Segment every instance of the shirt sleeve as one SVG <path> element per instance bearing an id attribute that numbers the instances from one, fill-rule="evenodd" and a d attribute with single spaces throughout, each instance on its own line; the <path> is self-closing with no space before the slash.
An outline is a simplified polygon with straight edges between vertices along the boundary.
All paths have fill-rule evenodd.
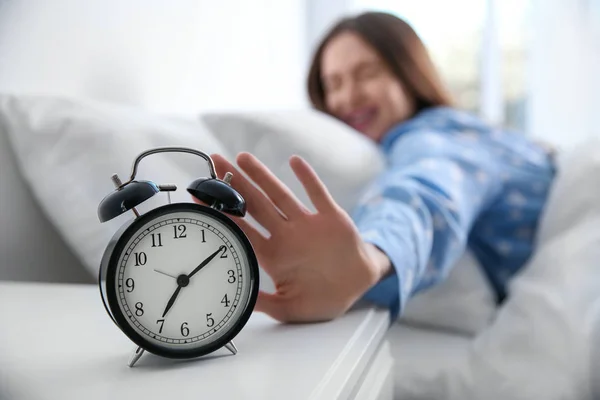
<path id="1" fill-rule="evenodd" d="M 466 246 L 468 234 L 476 218 L 496 197 L 502 189 L 501 171 L 495 155 L 478 135 L 429 131 L 413 131 L 397 139 L 389 150 L 387 170 L 372 183 L 355 209 L 352 216 L 364 241 L 375 245 L 389 257 L 395 272 L 374 286 L 363 296 L 366 300 L 390 308 L 393 320 L 400 314 L 411 294 L 440 282 L 446 277 L 454 263 L 462 254 Z"/>

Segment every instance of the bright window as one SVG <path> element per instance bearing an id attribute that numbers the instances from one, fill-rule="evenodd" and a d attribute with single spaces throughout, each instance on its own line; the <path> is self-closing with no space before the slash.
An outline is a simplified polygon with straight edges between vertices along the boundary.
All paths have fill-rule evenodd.
<path id="1" fill-rule="evenodd" d="M 530 0 L 500 0 L 496 2 L 498 35 L 501 54 L 501 70 L 502 91 L 504 110 L 504 122 L 506 126 L 520 130 L 526 129 L 526 108 L 528 100 L 527 85 L 527 70 L 526 66 L 531 33 L 528 29 L 531 25 L 530 20 L 531 4 Z"/>

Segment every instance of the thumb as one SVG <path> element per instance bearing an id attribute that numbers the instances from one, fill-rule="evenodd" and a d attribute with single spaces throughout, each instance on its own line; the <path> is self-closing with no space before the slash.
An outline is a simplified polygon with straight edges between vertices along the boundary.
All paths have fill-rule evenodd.
<path id="1" fill-rule="evenodd" d="M 263 291 L 259 291 L 257 301 L 255 307 L 255 311 L 262 312 L 281 322 L 285 322 L 286 318 L 285 305 L 282 298 L 277 294 L 271 294 Z"/>

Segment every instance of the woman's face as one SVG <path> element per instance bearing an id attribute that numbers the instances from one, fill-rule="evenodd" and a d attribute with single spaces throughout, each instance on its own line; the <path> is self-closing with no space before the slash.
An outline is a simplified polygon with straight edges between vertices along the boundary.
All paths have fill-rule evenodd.
<path id="1" fill-rule="evenodd" d="M 395 125 L 411 117 L 415 111 L 414 99 L 407 93 L 403 85 L 375 50 L 357 34 L 349 31 L 339 34 L 330 40 L 324 49 L 321 60 L 321 76 L 325 93 L 326 111 L 377 142 Z"/>

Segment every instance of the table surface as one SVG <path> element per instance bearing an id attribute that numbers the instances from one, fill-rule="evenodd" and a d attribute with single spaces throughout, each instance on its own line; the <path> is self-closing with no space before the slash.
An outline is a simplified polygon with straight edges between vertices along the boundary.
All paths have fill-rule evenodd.
<path id="1" fill-rule="evenodd" d="M 223 348 L 200 359 L 181 361 L 167 360 L 146 352 L 133 369 L 126 366 L 135 347 L 110 319 L 103 308 L 97 286 L 85 285 L 14 283 L 3 282 L 0 286 L 0 383 L 0 392 L 13 398 L 58 399 L 93 399 L 172 398 L 176 399 L 197 398 L 274 399 L 343 399 L 352 394 L 384 337 L 389 325 L 388 312 L 364 306 L 352 310 L 343 317 L 334 321 L 316 324 L 283 325 L 260 313 L 255 313 L 234 341 L 239 351 L 235 357 Z"/>

